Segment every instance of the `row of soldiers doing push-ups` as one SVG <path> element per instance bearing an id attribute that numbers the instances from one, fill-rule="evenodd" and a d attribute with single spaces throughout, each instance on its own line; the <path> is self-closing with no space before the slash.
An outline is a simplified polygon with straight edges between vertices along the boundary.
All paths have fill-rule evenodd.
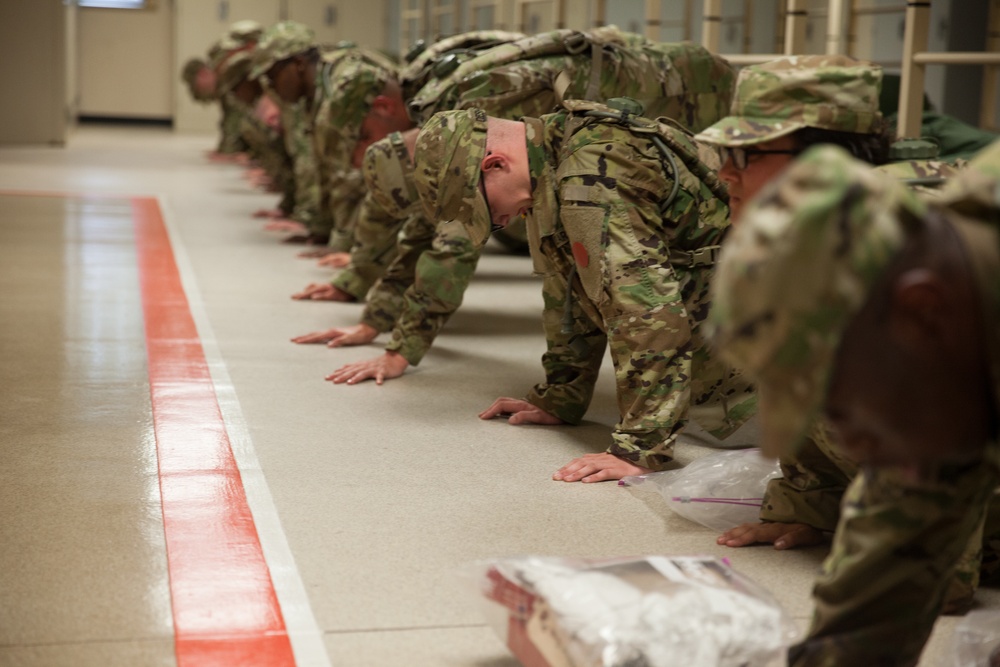
<path id="1" fill-rule="evenodd" d="M 575 424 L 583 420 L 607 348 L 614 363 L 620 417 L 606 452 L 576 458 L 553 475 L 556 480 L 595 482 L 661 469 L 672 460 L 672 446 L 688 418 L 723 439 L 760 411 L 763 450 L 781 461 L 783 476 L 769 483 L 759 521 L 722 534 L 719 544 L 773 543 L 779 549 L 822 543 L 833 533 L 832 550 L 814 590 L 815 614 L 809 633 L 788 654 L 792 665 L 914 665 L 939 613 L 967 611 L 978 586 L 1000 578 L 1000 421 L 1000 145 L 973 129 L 958 134 L 942 118 L 925 115 L 925 129 L 939 129 L 940 159 L 926 142 L 890 143 L 891 125 L 880 111 L 881 68 L 841 56 L 789 57 L 735 72 L 726 61 L 692 44 L 656 43 L 609 27 L 585 33 L 564 30 L 531 37 L 499 32 L 469 33 L 441 41 L 399 65 L 379 53 L 348 45 L 318 46 L 306 26 L 285 21 L 265 30 L 242 21 L 213 48 L 209 65 L 192 64 L 184 73 L 195 94 L 220 100 L 224 111 L 221 151 L 249 150 L 284 195 L 271 228 L 296 230 L 295 240 L 321 245 L 322 261 L 341 269 L 329 284 L 309 285 L 295 298 L 366 303 L 360 324 L 297 337 L 297 343 L 362 344 L 391 331 L 383 355 L 339 369 L 326 378 L 338 383 L 393 379 L 422 359 L 463 295 L 491 232 L 512 249 L 528 248 L 534 271 L 544 278 L 545 379 L 522 398 L 500 398 L 479 417 L 508 416 L 511 424 Z"/>

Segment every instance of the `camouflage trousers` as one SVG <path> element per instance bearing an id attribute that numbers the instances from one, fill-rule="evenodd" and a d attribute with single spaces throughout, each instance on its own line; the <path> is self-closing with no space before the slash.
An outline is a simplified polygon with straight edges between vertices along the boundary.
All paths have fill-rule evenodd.
<path id="1" fill-rule="evenodd" d="M 997 550 L 1000 546 L 1000 497 L 996 492 L 1000 479 L 1000 471 L 994 463 L 983 462 L 971 466 L 941 469 L 934 481 L 912 483 L 887 470 L 862 469 L 848 487 L 830 554 L 814 589 L 815 613 L 808 637 L 789 651 L 789 664 L 799 667 L 846 665 L 914 665 L 947 599 L 956 607 L 967 601 L 979 583 L 981 561 L 984 568 L 984 580 L 997 577 Z M 981 550 L 985 543 L 989 552 L 985 557 Z"/>

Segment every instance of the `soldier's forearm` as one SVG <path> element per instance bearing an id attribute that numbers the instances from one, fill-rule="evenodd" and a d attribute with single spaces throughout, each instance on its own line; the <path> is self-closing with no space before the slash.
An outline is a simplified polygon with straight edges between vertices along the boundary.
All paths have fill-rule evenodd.
<path id="1" fill-rule="evenodd" d="M 352 296 L 359 300 L 364 299 L 374 283 L 374 280 L 366 280 L 364 276 L 354 269 L 353 264 L 345 268 L 331 280 L 331 285 Z"/>

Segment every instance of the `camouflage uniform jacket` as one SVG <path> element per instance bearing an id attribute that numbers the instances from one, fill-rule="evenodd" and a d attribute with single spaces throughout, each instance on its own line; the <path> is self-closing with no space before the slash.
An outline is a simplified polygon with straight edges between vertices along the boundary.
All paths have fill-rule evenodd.
<path id="1" fill-rule="evenodd" d="M 287 153 L 283 137 L 280 132 L 266 126 L 263 121 L 256 117 L 251 108 L 245 106 L 245 113 L 241 122 L 241 135 L 247 143 L 249 152 L 252 158 L 269 176 L 273 184 L 282 194 L 282 200 L 278 207 L 286 216 L 292 213 L 294 206 L 294 190 L 295 186 L 291 160 Z"/>
<path id="2" fill-rule="evenodd" d="M 584 34 L 568 30 L 556 31 L 499 46 L 468 61 L 446 77 L 430 80 L 410 103 L 411 113 L 422 119 L 441 109 L 479 107 L 492 116 L 510 119 L 539 116 L 558 107 L 560 97 L 603 100 L 628 95 L 642 103 L 648 116 L 667 116 L 694 130 L 712 124 L 728 111 L 735 76 L 727 62 L 692 44 L 658 43 L 608 27 Z M 418 236 L 400 241 L 410 252 L 400 253 L 387 278 L 372 293 L 361 321 L 383 332 L 395 326 L 388 350 L 400 352 L 412 365 L 420 362 L 447 319 L 458 309 L 482 251 L 454 236 L 461 231 L 444 228 L 435 221 L 410 221 L 406 227 Z M 415 212 L 412 186 L 398 188 L 390 194 L 403 211 L 395 226 L 385 224 L 385 216 L 374 212 L 363 220 L 379 220 L 382 229 L 360 232 L 353 254 L 360 258 L 331 281 L 335 286 L 361 299 L 371 286 L 358 275 L 378 276 L 379 266 L 364 265 L 365 258 L 386 258 L 406 216 Z M 399 159 L 403 182 L 412 183 L 412 167 L 408 161 Z M 373 145 L 373 150 L 401 152 L 387 139 Z M 577 52 L 560 53 L 568 40 L 578 40 Z M 527 58 L 523 55 L 550 48 L 553 54 Z"/>
<path id="3" fill-rule="evenodd" d="M 248 147 L 241 135 L 241 128 L 244 111 L 242 105 L 236 104 L 234 98 L 228 95 L 224 95 L 219 99 L 222 112 L 220 123 L 220 140 L 216 150 L 220 154 L 232 154 L 246 151 Z"/>
<path id="4" fill-rule="evenodd" d="M 570 423 L 578 423 L 588 408 L 607 342 L 614 362 L 620 415 L 609 452 L 645 467 L 657 469 L 672 459 L 672 444 L 692 406 L 721 402 L 723 416 L 712 424 L 701 424 L 722 438 L 743 423 L 756 408 L 748 385 L 722 364 L 710 358 L 699 327 L 708 309 L 707 292 L 711 269 L 692 260 L 700 249 L 720 243 L 729 221 L 724 191 L 678 155 L 670 169 L 649 137 L 612 122 L 561 113 L 537 119 L 526 119 L 531 177 L 535 184 L 533 209 L 528 218 L 528 234 L 535 271 L 544 277 L 544 324 L 548 345 L 542 361 L 547 379 L 528 395 L 526 400 Z M 664 126 L 703 169 L 718 169 L 718 157 L 709 149 L 697 146 L 687 133 Z M 680 188 L 670 201 L 675 164 Z"/>
<path id="5" fill-rule="evenodd" d="M 312 136 L 312 125 L 303 101 L 293 104 L 281 103 L 280 108 L 285 148 L 291 160 L 294 184 L 293 208 L 290 217 L 314 231 L 320 210 L 320 187 Z"/>

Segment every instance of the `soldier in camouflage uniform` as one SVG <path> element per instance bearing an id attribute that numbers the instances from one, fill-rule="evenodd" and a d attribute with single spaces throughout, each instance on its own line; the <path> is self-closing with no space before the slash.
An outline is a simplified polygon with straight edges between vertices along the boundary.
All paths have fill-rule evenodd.
<path id="1" fill-rule="evenodd" d="M 386 79 L 394 75 L 395 65 L 379 53 L 343 44 L 332 47 L 316 47 L 311 30 L 299 23 L 286 21 L 275 25 L 266 33 L 256 54 L 251 77 L 263 77 L 273 93 L 285 106 L 300 105 L 307 119 L 306 136 L 300 136 L 301 149 L 308 145 L 315 163 L 318 204 L 316 214 L 305 226 L 305 235 L 293 239 L 315 244 L 330 244 L 333 249 L 346 252 L 350 245 L 351 229 L 362 194 L 360 173 L 352 173 L 342 144 L 335 139 L 357 125 L 358 106 L 366 97 L 374 97 Z"/>
<path id="2" fill-rule="evenodd" d="M 835 143 L 902 180 L 931 184 L 958 173 L 950 164 L 933 160 L 885 162 L 893 155 L 878 106 L 882 70 L 878 66 L 841 56 L 788 57 L 741 70 L 731 114 L 697 136 L 699 140 L 725 148 L 729 156 L 719 176 L 728 183 L 735 223 L 739 225 L 739 212 L 744 202 L 785 168 L 797 154 L 812 144 Z M 837 525 L 841 497 L 857 470 L 856 463 L 831 446 L 821 423 L 812 428 L 811 437 L 795 455 L 780 458 L 783 476 L 770 481 L 762 506 L 760 523 L 740 525 L 720 536 L 718 543 L 736 547 L 759 542 L 773 543 L 778 550 L 824 542 Z"/>
<path id="3" fill-rule="evenodd" d="M 522 399 L 501 399 L 481 417 L 509 414 L 511 423 L 579 423 L 587 410 L 606 346 L 615 364 L 620 417 L 607 453 L 590 455 L 580 476 L 594 482 L 662 468 L 672 457 L 672 444 L 695 405 L 699 424 L 718 437 L 726 437 L 754 412 L 755 398 L 744 380 L 710 355 L 701 336 L 713 250 L 729 226 L 725 190 L 715 176 L 719 156 L 674 125 L 634 117 L 593 102 L 567 100 L 566 111 L 520 122 L 491 118 L 478 109 L 437 113 L 423 128 L 416 143 L 416 187 L 429 219 L 452 221 L 455 236 L 464 233 L 475 248 L 484 245 L 493 226 L 503 227 L 518 216 L 525 216 L 535 272 L 544 275 L 544 326 L 549 347 L 543 358 L 546 379 Z"/>
<path id="4" fill-rule="evenodd" d="M 728 108 L 734 72 L 725 61 L 692 44 L 658 44 L 610 27 L 589 33 L 561 30 L 495 47 L 462 64 L 445 78 L 431 78 L 408 105 L 419 119 L 437 108 L 481 106 L 487 113 L 505 119 L 539 115 L 553 108 L 560 96 L 608 98 L 627 93 L 644 104 L 649 115 L 665 115 L 697 130 L 716 120 Z M 336 382 L 357 381 L 387 368 L 382 377 L 394 377 L 423 358 L 438 332 L 458 306 L 479 258 L 482 247 L 470 246 L 456 226 L 418 216 L 410 154 L 415 133 L 396 134 L 373 145 L 365 157 L 364 169 L 371 196 L 391 223 L 376 231 L 382 235 L 370 257 L 386 257 L 402 225 L 399 246 L 405 249 L 371 294 L 360 325 L 310 334 L 293 340 L 297 342 L 328 342 L 333 346 L 371 341 L 379 332 L 392 329 L 393 335 L 384 356 L 344 367 L 327 378 Z M 371 283 L 366 281 L 379 273 L 373 262 L 356 262 L 334 279 L 333 286 L 352 296 L 363 296 Z M 354 256 L 367 246 L 360 226 Z"/>
<path id="5" fill-rule="evenodd" d="M 279 106 L 285 153 L 289 155 L 291 166 L 292 193 L 290 198 L 294 203 L 287 217 L 273 219 L 265 228 L 272 231 L 290 231 L 296 233 L 284 240 L 293 243 L 326 243 L 326 232 L 324 228 L 318 167 L 313 139 L 312 116 L 309 109 L 309 101 L 300 96 L 293 100 L 284 100 L 273 87 L 273 83 L 268 77 L 268 71 L 276 62 L 289 63 L 296 57 L 319 52 L 312 30 L 298 22 L 284 21 L 267 28 L 254 52 L 248 79 L 258 83 L 267 94 Z"/>
<path id="6" fill-rule="evenodd" d="M 984 582 L 997 576 L 1000 529 L 995 511 L 1000 473 L 997 416 L 1000 409 L 1000 344 L 996 322 L 1000 316 L 1000 143 L 982 153 L 935 198 L 923 198 L 832 146 L 815 147 L 760 193 L 727 240 L 713 286 L 712 335 L 720 351 L 759 382 L 763 449 L 772 455 L 793 452 L 810 422 L 824 412 L 839 445 L 863 466 L 847 494 L 831 552 L 813 592 L 816 606 L 811 632 L 789 655 L 792 665 L 913 665 L 930 633 L 954 573 L 970 541 L 984 544 Z"/>
<path id="7" fill-rule="evenodd" d="M 249 78 L 252 65 L 253 49 L 237 52 L 225 60 L 219 67 L 218 95 L 229 98 L 231 106 L 242 111 L 240 130 L 241 137 L 248 147 L 248 153 L 255 164 L 259 165 L 266 175 L 263 183 L 255 182 L 255 186 L 265 184 L 282 193 L 282 199 L 276 211 L 266 210 L 255 212 L 256 217 L 286 218 L 294 213 L 295 205 L 295 182 L 292 159 L 287 150 L 281 124 L 280 110 L 268 96 L 262 95 L 262 87 L 258 80 Z"/>
<path id="8" fill-rule="evenodd" d="M 263 31 L 263 27 L 255 21 L 245 20 L 232 24 L 229 28 L 210 49 L 208 64 L 213 70 L 218 81 L 223 67 L 227 60 L 239 53 L 253 49 Z M 216 150 L 216 156 L 233 156 L 243 153 L 247 150 L 247 146 L 241 135 L 241 127 L 245 112 L 241 105 L 234 104 L 233 97 L 216 93 L 222 109 L 222 116 L 220 122 L 220 141 Z"/>
<path id="9" fill-rule="evenodd" d="M 701 140 L 724 147 L 730 155 L 719 176 L 728 183 L 731 196 L 744 203 L 785 168 L 795 155 L 816 143 L 838 143 L 869 163 L 881 163 L 893 155 L 893 149 L 910 147 L 913 142 L 899 142 L 885 152 L 884 124 L 877 108 L 882 72 L 878 66 L 839 56 L 812 56 L 781 59 L 742 70 L 740 74 L 732 114 L 698 136 Z M 783 475 L 769 482 L 762 505 L 760 522 L 738 526 L 721 535 L 717 542 L 734 548 L 756 543 L 773 543 L 778 550 L 823 543 L 839 524 L 841 500 L 858 470 L 857 463 L 831 444 L 823 424 L 818 422 L 798 450 L 778 457 Z M 937 160 L 899 160 L 882 164 L 876 168 L 930 195 L 936 191 L 931 187 L 958 173 L 954 166 Z M 979 542 L 972 540 L 947 593 L 946 608 L 949 612 L 967 610 L 977 585 L 980 566 Z"/>
<path id="10" fill-rule="evenodd" d="M 585 33 L 564 29 L 505 43 L 481 52 L 448 53 L 433 66 L 416 61 L 401 74 L 403 91 L 414 90 L 412 97 L 393 100 L 396 109 L 408 109 L 413 120 L 404 135 L 369 132 L 368 142 L 359 142 L 356 153 L 376 139 L 377 148 L 363 167 L 373 199 L 365 216 L 366 229 L 359 230 L 350 265 L 327 285 L 313 283 L 295 297 L 350 302 L 363 298 L 393 258 L 398 232 L 418 207 L 413 206 L 412 165 L 402 146 L 413 146 L 417 124 L 436 111 L 476 106 L 499 118 L 538 116 L 556 109 L 560 97 L 602 100 L 627 94 L 643 103 L 649 116 L 666 115 L 695 130 L 715 121 L 727 108 L 734 76 L 730 65 L 697 46 L 686 44 L 661 44 L 609 27 Z M 479 257 L 452 257 L 453 249 L 441 246 L 436 220 L 406 226 L 414 235 L 400 242 L 412 251 L 402 257 L 371 299 L 361 327 L 351 329 L 351 344 L 367 342 L 393 326 L 404 304 L 404 294 L 419 278 L 413 275 L 418 260 L 455 279 L 458 268 L 474 267 Z M 415 297 L 433 305 L 435 318 L 446 317 L 459 305 L 446 295 L 422 294 Z M 303 342 L 346 341 L 341 328 L 302 337 Z M 430 340 L 408 342 L 412 364 L 416 363 L 430 345 Z M 524 238 L 513 228 L 499 239 L 510 247 L 523 246 Z M 440 282 L 430 274 L 424 282 L 430 289 Z M 438 326 L 425 321 L 420 326 L 425 332 Z M 509 39 L 507 32 L 492 36 L 494 41 Z M 431 74 L 412 74 L 414 67 Z M 464 288 L 452 291 L 460 299 Z"/>

